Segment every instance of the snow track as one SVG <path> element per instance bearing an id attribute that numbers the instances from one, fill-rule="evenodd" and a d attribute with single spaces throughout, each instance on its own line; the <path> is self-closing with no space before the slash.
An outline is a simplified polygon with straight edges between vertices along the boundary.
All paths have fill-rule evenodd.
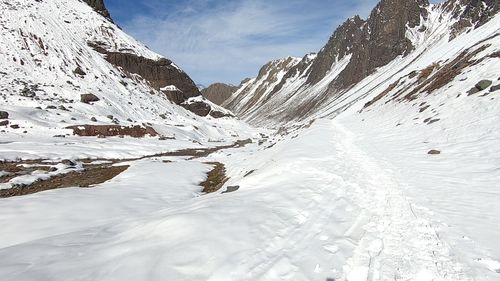
<path id="1" fill-rule="evenodd" d="M 376 161 L 365 154 L 354 145 L 353 139 L 348 132 L 336 124 L 336 131 L 343 132 L 342 142 L 344 150 L 350 153 L 346 158 L 351 163 L 355 163 L 360 174 L 366 174 L 363 178 L 367 179 L 368 183 L 358 196 L 359 202 L 363 202 L 363 208 L 372 212 L 368 223 L 363 227 L 364 232 L 355 251 L 354 255 L 348 262 L 348 271 L 347 280 L 445 280 L 473 280 L 464 274 L 464 268 L 450 252 L 449 246 L 439 238 L 439 234 L 427 219 L 416 212 L 414 204 L 409 201 L 402 192 L 402 183 L 398 182 L 390 169 L 382 169 Z"/>

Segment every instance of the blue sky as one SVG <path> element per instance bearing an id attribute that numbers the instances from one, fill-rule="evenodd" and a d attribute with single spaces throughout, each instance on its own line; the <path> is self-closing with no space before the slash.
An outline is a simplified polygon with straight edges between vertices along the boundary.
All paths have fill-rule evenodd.
<path id="1" fill-rule="evenodd" d="M 317 52 L 326 42 L 336 27 L 349 17 L 358 14 L 365 18 L 379 0 L 151 0 L 147 1 L 127 0 L 105 0 L 113 18 L 125 31 L 146 44 L 153 50 L 171 59 L 182 68 L 198 83 L 208 85 L 214 82 L 223 82 L 237 84 L 246 77 L 254 77 L 262 65 L 272 59 L 284 57 L 289 55 L 301 57 L 310 52 Z"/>

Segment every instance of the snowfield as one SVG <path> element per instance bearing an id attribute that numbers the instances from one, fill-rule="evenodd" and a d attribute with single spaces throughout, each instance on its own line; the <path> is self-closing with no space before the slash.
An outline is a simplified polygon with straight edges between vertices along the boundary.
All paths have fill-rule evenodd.
<path id="1" fill-rule="evenodd" d="M 498 276 L 495 258 L 498 251 L 494 237 L 486 233 L 499 233 L 498 218 L 492 218 L 487 227 L 481 225 L 484 221 L 476 220 L 469 211 L 498 214 L 498 205 L 483 204 L 468 208 L 469 196 L 475 194 L 474 190 L 453 191 L 426 188 L 430 181 L 419 181 L 404 177 L 404 171 L 374 157 L 376 148 L 367 149 L 369 141 L 357 139 L 354 133 L 337 121 L 318 120 L 308 129 L 287 136 L 270 148 L 264 148 L 277 141 L 272 139 L 259 146 L 255 143 L 243 148 L 218 151 L 205 159 L 190 160 L 170 156 L 171 163 L 164 163 L 162 158 L 143 160 L 132 164 L 131 168 L 111 181 L 91 189 L 72 188 L 1 200 L 2 246 L 0 250 L 1 274 L 5 280 L 149 280 L 322 280 L 329 278 L 342 280 L 496 280 Z M 215 160 L 224 162 L 228 168 L 229 181 L 226 186 L 240 185 L 237 192 L 202 195 L 197 185 L 211 167 L 201 163 Z M 445 204 L 449 209 L 441 209 L 428 199 L 437 192 L 448 192 L 448 196 L 440 195 L 438 203 Z M 462 216 L 460 224 L 454 217 L 447 218 L 451 207 L 456 212 L 465 211 L 470 217 Z M 433 171 L 446 173 L 447 165 L 436 165 Z M 435 160 L 424 151 L 420 159 Z"/>

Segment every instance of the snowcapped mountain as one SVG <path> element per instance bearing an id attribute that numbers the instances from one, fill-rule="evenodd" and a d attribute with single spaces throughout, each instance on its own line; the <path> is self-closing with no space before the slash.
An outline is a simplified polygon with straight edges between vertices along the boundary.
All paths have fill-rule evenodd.
<path id="1" fill-rule="evenodd" d="M 224 105 L 246 120 L 255 124 L 264 125 L 270 121 L 275 124 L 299 120 L 304 120 L 313 116 L 323 116 L 335 114 L 362 98 L 377 96 L 386 89 L 377 90 L 381 83 L 389 82 L 389 85 L 411 73 L 420 73 L 433 65 L 438 66 L 435 70 L 442 69 L 437 75 L 446 75 L 443 68 L 465 53 L 470 53 L 482 46 L 490 45 L 481 53 L 486 63 L 495 63 L 495 59 L 488 57 L 498 51 L 498 46 L 494 45 L 497 28 L 498 1 L 448 1 L 436 5 L 430 4 L 425 0 L 383 0 L 374 9 L 368 19 L 364 20 L 357 16 L 350 18 L 335 31 L 328 42 L 316 56 L 309 55 L 300 60 L 290 58 L 271 62 L 263 67 L 256 78 L 243 85 Z M 454 81 L 464 88 L 472 88 L 478 81 Z M 447 86 L 451 79 L 434 90 Z M 442 49 L 451 50 L 445 53 L 441 52 Z M 416 84 L 406 86 L 415 88 Z M 286 66 L 279 62 L 287 62 Z M 477 34 L 472 38 L 471 33 Z"/>
<path id="2" fill-rule="evenodd" d="M 233 115 L 226 110 L 202 98 L 199 90 L 187 74 L 171 61 L 153 52 L 114 25 L 102 1 L 57 0 L 53 1 L 0 1 L 0 24 L 0 61 L 2 65 L 0 76 L 1 110 L 9 114 L 8 121 L 4 121 L 2 131 L 17 136 L 39 134 L 50 136 L 68 134 L 68 127 L 89 124 L 94 125 L 156 127 L 160 135 L 172 135 L 176 125 L 191 126 L 198 128 L 214 126 L 213 118 Z M 199 136 L 212 137 L 199 130 Z"/>

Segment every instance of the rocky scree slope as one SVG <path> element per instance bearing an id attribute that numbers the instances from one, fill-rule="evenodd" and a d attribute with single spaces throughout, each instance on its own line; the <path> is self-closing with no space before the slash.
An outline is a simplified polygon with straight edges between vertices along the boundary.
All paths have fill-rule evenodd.
<path id="1" fill-rule="evenodd" d="M 355 86 L 369 83 L 371 77 L 390 68 L 395 69 L 395 62 L 399 60 L 403 67 L 398 69 L 399 73 L 394 72 L 395 79 L 413 71 L 420 71 L 424 68 L 419 65 L 418 60 L 423 61 L 433 57 L 432 53 L 438 44 L 447 42 L 440 47 L 453 49 L 454 45 L 460 44 L 458 36 L 471 32 L 490 22 L 498 11 L 498 1 L 485 0 L 481 1 L 452 0 L 436 5 L 430 4 L 427 0 L 382 0 L 373 10 L 366 21 L 357 15 L 349 19 L 336 30 L 327 43 L 317 54 L 308 55 L 301 59 L 284 59 L 271 62 L 263 67 L 256 78 L 244 84 L 223 105 L 248 121 L 258 125 L 286 123 L 295 120 L 304 120 L 331 107 L 340 100 L 347 97 Z M 372 84 L 365 87 L 363 95 L 375 94 L 369 90 L 378 84 Z M 459 55 L 458 51 L 442 58 L 444 60 Z M 475 38 L 479 41 L 487 38 Z M 436 64 L 441 58 L 435 58 Z M 278 77 L 272 73 L 281 73 Z"/>
<path id="2" fill-rule="evenodd" d="M 89 124 L 98 125 L 147 126 L 169 123 L 199 128 L 205 125 L 210 126 L 211 120 L 199 116 L 223 117 L 232 115 L 228 111 L 204 99 L 190 77 L 171 61 L 151 51 L 145 46 L 126 34 L 110 21 L 109 15 L 102 1 L 55 0 L 51 1 L 0 1 L 0 61 L 3 67 L 0 73 L 0 89 L 1 111 L 9 113 L 9 119 L 1 122 L 3 132 L 54 134 L 64 133 L 61 129 L 75 125 Z"/>

